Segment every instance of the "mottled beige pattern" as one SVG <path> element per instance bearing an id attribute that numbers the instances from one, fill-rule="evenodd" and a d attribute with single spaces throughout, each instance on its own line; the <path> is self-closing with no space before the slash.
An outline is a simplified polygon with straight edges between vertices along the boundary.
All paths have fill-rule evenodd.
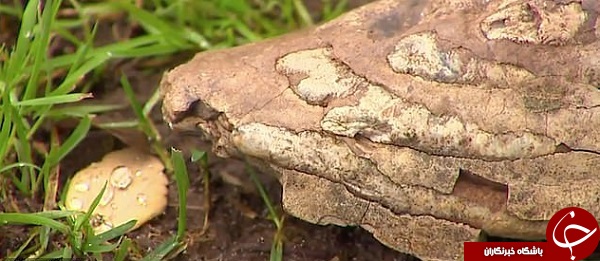
<path id="1" fill-rule="evenodd" d="M 261 42 L 230 49 L 200 53 L 190 61 L 165 74 L 161 85 L 164 119 L 176 126 L 192 125 L 212 140 L 216 154 L 225 157 L 244 157 L 271 170 L 279 177 L 284 189 L 283 204 L 289 213 L 313 223 L 360 226 L 371 232 L 383 243 L 397 250 L 415 255 L 424 260 L 461 260 L 463 241 L 479 240 L 481 230 L 491 235 L 523 239 L 544 239 L 547 221 L 554 212 L 566 206 L 580 206 L 600 217 L 600 73 L 600 43 L 596 26 L 599 7 L 594 1 L 446 0 L 417 1 L 407 0 L 382 0 L 359 8 L 333 21 L 312 29 Z"/>

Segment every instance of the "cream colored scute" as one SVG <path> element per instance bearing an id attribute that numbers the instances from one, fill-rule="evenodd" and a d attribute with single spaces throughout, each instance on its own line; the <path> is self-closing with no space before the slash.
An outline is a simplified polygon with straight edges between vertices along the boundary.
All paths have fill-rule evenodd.
<path id="1" fill-rule="evenodd" d="M 143 224 L 162 213 L 167 206 L 168 179 L 164 173 L 164 166 L 158 158 L 148 154 L 132 148 L 127 148 L 107 154 L 101 161 L 93 163 L 76 173 L 71 182 L 67 192 L 66 208 L 70 210 L 87 211 L 95 198 L 101 191 L 106 182 L 107 187 L 100 201 L 91 218 L 91 222 L 96 234 L 101 233 L 135 219 L 137 223 L 131 230 L 137 229 Z"/>

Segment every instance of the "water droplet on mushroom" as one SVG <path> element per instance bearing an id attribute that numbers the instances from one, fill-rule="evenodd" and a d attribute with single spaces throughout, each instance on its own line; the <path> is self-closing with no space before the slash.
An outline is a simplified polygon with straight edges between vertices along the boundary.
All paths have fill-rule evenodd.
<path id="1" fill-rule="evenodd" d="M 72 208 L 78 210 L 82 209 L 83 207 L 83 201 L 81 199 L 77 198 L 73 198 L 70 203 L 71 203 Z"/>
<path id="2" fill-rule="evenodd" d="M 139 193 L 136 198 L 138 203 L 143 206 L 146 206 L 147 204 L 147 195 L 143 193 Z"/>
<path id="3" fill-rule="evenodd" d="M 75 190 L 81 192 L 85 192 L 89 190 L 90 188 L 90 184 L 88 183 L 82 182 L 84 183 L 79 183 L 74 186 Z"/>
<path id="4" fill-rule="evenodd" d="M 123 189 L 127 188 L 131 183 L 132 181 L 132 175 L 131 171 L 128 167 L 124 166 L 120 166 L 116 168 L 115 168 L 112 173 L 110 179 L 111 185 L 118 188 Z"/>
<path id="5" fill-rule="evenodd" d="M 111 201 L 114 195 L 114 192 L 112 188 L 111 187 L 107 187 L 99 203 L 100 205 L 105 206 Z"/>

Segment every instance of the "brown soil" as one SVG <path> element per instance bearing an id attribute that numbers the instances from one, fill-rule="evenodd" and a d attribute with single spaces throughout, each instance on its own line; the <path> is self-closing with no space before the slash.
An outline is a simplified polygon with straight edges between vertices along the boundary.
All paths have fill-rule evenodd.
<path id="1" fill-rule="evenodd" d="M 177 257 L 178 260 L 268 260 L 273 237 L 276 230 L 273 222 L 267 219 L 267 209 L 245 171 L 243 162 L 229 159 L 225 160 L 210 154 L 211 186 L 212 207 L 210 211 L 210 227 L 204 235 L 199 235 L 203 225 L 204 203 L 202 176 L 198 167 L 193 164 L 188 165 L 191 185 L 188 195 L 188 246 L 186 251 Z M 413 257 L 396 252 L 382 245 L 367 232 L 359 228 L 314 225 L 286 215 L 285 222 L 284 260 L 330 261 L 339 260 L 419 260 Z M 192 54 L 188 53 L 168 62 L 143 60 L 114 61 L 110 63 L 92 90 L 97 101 L 113 103 L 127 103 L 119 84 L 120 72 L 126 73 L 141 102 L 147 100 L 158 85 L 162 72 L 190 58 Z M 134 130 L 109 133 L 99 129 L 93 129 L 85 140 L 62 162 L 60 168 L 61 184 L 77 171 L 92 162 L 100 160 L 107 152 L 126 146 L 145 146 L 143 136 Z M 177 188 L 173 182 L 170 188 L 170 203 L 165 213 L 129 235 L 141 255 L 155 248 L 175 233 L 177 226 Z M 166 146 L 181 149 L 189 159 L 191 149 L 210 151 L 210 144 L 203 142 L 199 133 L 169 131 L 163 122 L 158 104 L 152 116 L 162 134 Z M 0 212 L 33 212 L 42 210 L 40 197 L 23 197 L 5 180 L 10 195 L 5 199 L 0 198 Z M 27 240 L 31 227 L 12 226 L 0 226 L 0 258 L 18 248 Z M 281 187 L 273 177 L 258 173 L 273 202 L 280 203 Z M 129 109 L 100 116 L 95 123 L 134 118 Z M 112 39 L 112 28 L 115 24 L 101 26 L 98 39 Z M 56 126 L 61 134 L 67 135 L 73 127 L 73 122 L 63 122 Z M 69 51 L 71 47 L 57 40 L 51 48 L 57 53 Z M 56 236 L 51 243 L 50 250 L 64 245 L 64 238 Z M 8 33 L 1 33 L 0 39 L 10 45 Z M 351 1 L 352 7 L 369 1 L 364 0 Z M 47 144 L 47 135 L 40 135 L 39 141 Z M 8 21 L 0 19 L 2 28 L 6 28 Z M 318 7 L 309 3 L 308 7 Z"/>

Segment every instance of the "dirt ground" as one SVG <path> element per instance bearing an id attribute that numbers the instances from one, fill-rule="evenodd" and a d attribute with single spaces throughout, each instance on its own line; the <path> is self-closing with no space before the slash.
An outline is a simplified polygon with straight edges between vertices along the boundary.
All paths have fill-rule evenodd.
<path id="1" fill-rule="evenodd" d="M 188 223 L 189 233 L 187 250 L 176 260 L 268 260 L 273 237 L 276 230 L 272 221 L 266 219 L 267 209 L 244 169 L 243 162 L 230 159 L 224 160 L 210 154 L 212 208 L 210 212 L 210 228 L 204 235 L 200 235 L 205 211 L 203 207 L 204 200 L 201 174 L 198 167 L 192 164 L 188 165 L 191 185 L 188 197 Z M 413 257 L 396 252 L 382 245 L 367 232 L 359 228 L 314 225 L 286 215 L 285 223 L 284 260 L 295 261 L 315 261 L 374 260 L 381 261 L 420 260 Z M 126 103 L 119 81 L 121 71 L 127 75 L 140 100 L 145 101 L 151 96 L 158 84 L 163 71 L 189 59 L 193 53 L 183 53 L 165 63 L 151 60 L 119 60 L 111 62 L 92 91 L 98 102 Z M 95 161 L 99 161 L 107 152 L 127 146 L 145 147 L 144 137 L 137 131 L 108 132 L 95 127 L 81 144 L 65 159 L 60 168 L 61 182 L 65 181 L 78 170 Z M 175 233 L 177 224 L 177 187 L 171 183 L 169 206 L 164 214 L 129 234 L 140 253 L 144 253 L 156 247 Z M 210 151 L 210 144 L 202 140 L 199 133 L 170 131 L 163 123 L 159 104 L 151 114 L 163 137 L 166 146 L 181 149 L 188 158 L 192 149 Z M 0 257 L 5 255 L 8 251 L 17 249 L 28 237 L 30 228 L 17 226 L 0 226 Z M 0 211 L 11 212 L 17 211 L 32 212 L 41 210 L 41 198 L 26 198 L 19 195 L 13 189 L 9 200 L 0 205 Z M 273 177 L 258 172 L 274 203 L 280 203 L 281 187 Z M 134 118 L 130 111 L 125 110 L 99 116 L 94 123 Z M 98 38 L 103 42 L 110 41 L 113 26 L 101 24 Z M 59 41 L 53 43 L 51 49 L 57 53 L 66 52 L 70 47 Z M 64 134 L 68 134 L 74 123 L 66 121 L 57 126 Z M 56 236 L 50 246 L 61 246 L 64 239 Z M 1 40 L 11 43 L 9 30 L 4 30 Z M 355 7 L 369 0 L 353 0 L 350 4 Z M 310 9 L 319 8 L 315 1 L 306 1 Z M 36 139 L 42 142 L 47 141 L 47 136 L 43 133 Z M 0 184 L 7 187 L 11 184 Z"/>

